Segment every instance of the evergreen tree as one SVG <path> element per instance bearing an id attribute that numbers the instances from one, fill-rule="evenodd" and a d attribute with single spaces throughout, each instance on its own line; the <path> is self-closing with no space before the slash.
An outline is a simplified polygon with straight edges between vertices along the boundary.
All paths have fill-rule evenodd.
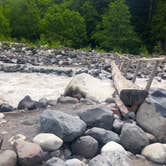
<path id="1" fill-rule="evenodd" d="M 134 53 L 138 52 L 138 47 L 139 41 L 133 29 L 133 27 L 130 20 L 131 18 L 129 10 L 124 0 L 118 0 L 114 2 L 112 2 L 110 3 L 108 12 L 105 13 L 102 18 L 102 22 L 97 26 L 96 31 L 93 36 L 93 39 L 95 39 L 99 47 L 100 47 L 108 51 L 110 50 L 119 51 L 129 52 Z"/>
<path id="2" fill-rule="evenodd" d="M 59 41 L 62 45 L 67 46 L 71 46 L 77 48 L 84 46 L 84 45 L 86 42 L 86 30 L 85 21 L 84 19 L 78 12 L 72 11 L 68 9 L 62 8 L 56 5 L 55 5 L 48 10 L 41 24 L 43 28 L 43 33 L 46 37 L 45 39 L 49 42 Z"/>
<path id="3" fill-rule="evenodd" d="M 157 44 L 158 42 L 161 49 L 161 53 L 166 54 L 166 1 L 164 0 L 159 0 L 157 4 L 157 7 L 155 13 L 153 17 L 152 24 L 152 38 L 155 42 L 157 46 Z"/>
<path id="4" fill-rule="evenodd" d="M 35 2 L 37 1 L 33 0 L 14 0 L 16 1 L 10 0 L 11 11 L 10 16 L 10 22 L 12 30 L 12 37 L 19 39 L 24 38 L 31 41 L 35 41 L 35 40 L 39 39 L 40 30 L 39 27 L 40 13 Z"/>
<path id="5" fill-rule="evenodd" d="M 10 36 L 10 31 L 11 31 L 8 18 L 6 16 L 8 12 L 8 8 L 5 7 L 7 6 L 4 6 L 1 2 L 0 4 L 0 38 L 5 38 Z"/>

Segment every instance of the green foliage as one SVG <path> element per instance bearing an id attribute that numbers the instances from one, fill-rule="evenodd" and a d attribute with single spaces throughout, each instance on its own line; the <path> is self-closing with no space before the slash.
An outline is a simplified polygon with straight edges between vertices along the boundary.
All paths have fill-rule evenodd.
<path id="1" fill-rule="evenodd" d="M 96 41 L 99 46 L 104 49 L 110 51 L 110 50 L 114 51 L 118 51 L 131 52 L 135 53 L 138 52 L 139 40 L 136 35 L 130 21 L 130 13 L 126 4 L 124 0 L 118 0 L 114 2 L 111 2 L 109 8 L 108 12 L 105 13 L 102 18 L 102 22 L 99 24 L 98 25 L 96 29 L 96 33 L 94 33 L 93 37 Z"/>
<path id="2" fill-rule="evenodd" d="M 39 38 L 40 31 L 39 27 L 39 23 L 40 17 L 39 11 L 35 2 L 35 0 L 14 0 L 16 1 L 10 0 L 11 11 L 10 12 L 10 18 L 9 16 L 11 26 L 12 28 L 12 37 L 18 38 L 19 39 L 24 38 L 28 40 L 33 41 Z"/>
<path id="3" fill-rule="evenodd" d="M 5 15 L 5 9 L 1 3 L 0 5 L 0 37 L 1 39 L 7 37 L 5 38 L 9 37 L 11 29 L 10 28 L 9 21 Z"/>
<path id="4" fill-rule="evenodd" d="M 62 45 L 67 46 L 71 46 L 77 48 L 81 47 L 82 45 L 83 47 L 86 42 L 86 30 L 84 18 L 77 12 L 69 10 L 69 9 L 60 8 L 59 6 L 55 5 L 54 6 L 49 8 L 43 20 L 41 21 L 42 31 L 45 37 L 45 40 L 49 42 L 47 43 L 51 43 L 52 41 L 57 42 L 59 41 Z"/>
<path id="5" fill-rule="evenodd" d="M 149 52 L 151 53 L 166 54 L 166 0 L 0 0 L 0 40 L 24 42 L 29 44 L 44 45 L 52 47 L 67 46 L 76 48 L 104 50 L 105 51 L 114 51 L 138 54 L 142 54 L 145 56 L 149 56 Z"/>
<path id="6" fill-rule="evenodd" d="M 157 7 L 154 15 L 152 21 L 152 32 L 153 36 L 152 39 L 155 40 L 156 45 L 155 49 L 159 51 L 161 53 L 166 53 L 166 1 L 164 0 L 159 0 L 157 4 Z M 159 43 L 160 41 L 160 45 Z"/>

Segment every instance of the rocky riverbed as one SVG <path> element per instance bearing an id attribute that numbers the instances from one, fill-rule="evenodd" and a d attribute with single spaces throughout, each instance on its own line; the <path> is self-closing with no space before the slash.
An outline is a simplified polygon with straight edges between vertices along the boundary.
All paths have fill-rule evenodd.
<path id="1" fill-rule="evenodd" d="M 52 49 L 28 47 L 23 44 L 2 43 L 0 47 L 0 127 L 0 166 L 93 166 L 162 166 L 166 164 L 166 96 L 165 63 L 160 64 L 155 78 L 148 96 L 136 112 L 129 112 L 123 115 L 113 97 L 115 89 L 113 85 L 111 72 L 105 71 L 105 67 L 108 63 L 107 59 L 114 60 L 114 54 L 77 51 L 66 48 L 58 49 Z M 145 87 L 150 70 L 143 65 L 136 82 L 139 86 Z M 136 64 L 131 64 L 126 78 L 130 80 L 133 75 L 133 70 Z M 152 64 L 148 64 L 148 68 L 152 68 Z"/>

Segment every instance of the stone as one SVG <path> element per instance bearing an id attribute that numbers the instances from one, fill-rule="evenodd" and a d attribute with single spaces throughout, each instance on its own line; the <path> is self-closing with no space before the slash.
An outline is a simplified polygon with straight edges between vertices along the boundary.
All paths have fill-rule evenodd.
<path id="1" fill-rule="evenodd" d="M 51 106 L 56 106 L 57 104 L 57 100 L 48 100 L 47 104 Z"/>
<path id="2" fill-rule="evenodd" d="M 64 95 L 65 96 L 69 96 L 74 97 L 78 95 L 78 93 L 81 97 L 85 98 L 89 98 L 95 101 L 101 102 L 106 100 L 107 98 L 111 97 L 114 91 L 113 85 L 111 85 L 111 83 L 106 84 L 106 83 L 88 74 L 84 73 L 83 73 L 75 76 L 68 85 L 65 90 Z"/>
<path id="3" fill-rule="evenodd" d="M 50 159 L 43 165 L 46 166 L 65 166 L 65 162 L 59 158 L 55 157 L 54 157 Z"/>
<path id="4" fill-rule="evenodd" d="M 17 158 L 17 156 L 15 152 L 11 150 L 6 150 L 0 153 L 0 166 L 16 166 Z"/>
<path id="5" fill-rule="evenodd" d="M 26 109 L 31 110 L 36 109 L 36 104 L 35 106 L 36 102 L 32 100 L 30 96 L 25 96 L 19 103 L 18 105 L 18 109 Z"/>
<path id="6" fill-rule="evenodd" d="M 85 164 L 81 161 L 77 159 L 69 159 L 71 160 L 67 160 L 65 163 L 65 166 L 85 166 Z"/>
<path id="7" fill-rule="evenodd" d="M 160 143 L 153 143 L 155 144 L 151 144 L 145 147 L 142 151 L 142 155 L 143 155 L 148 159 L 154 162 L 162 164 L 166 164 L 166 147 L 164 147 L 164 145 Z"/>
<path id="8" fill-rule="evenodd" d="M 15 147 L 18 157 L 18 161 L 21 166 L 30 166 L 34 165 L 36 166 L 40 166 L 42 162 L 42 150 L 40 146 L 38 144 L 32 143 L 25 141 L 18 141 L 15 143 Z"/>
<path id="9" fill-rule="evenodd" d="M 7 104 L 1 104 L 0 108 L 0 112 L 10 112 L 14 111 L 14 109 L 11 105 Z"/>
<path id="10" fill-rule="evenodd" d="M 56 135 L 62 139 L 63 139 L 64 142 L 71 142 L 75 139 L 80 136 L 84 133 L 86 129 L 86 125 L 84 121 L 82 121 L 79 117 L 70 115 L 59 111 L 48 109 L 41 114 L 40 120 L 40 124 L 41 132 L 46 133 L 52 133 Z"/>
<path id="11" fill-rule="evenodd" d="M 3 137 L 4 136 L 0 135 L 0 150 L 3 142 Z"/>
<path id="12" fill-rule="evenodd" d="M 123 146 L 115 142 L 111 141 L 109 142 L 102 147 L 101 152 L 101 153 L 114 152 L 121 152 L 125 154 L 127 154 L 127 152 L 123 147 Z"/>
<path id="13" fill-rule="evenodd" d="M 111 131 L 103 129 L 104 128 L 93 127 L 95 128 L 92 128 L 86 131 L 85 134 L 86 135 L 88 135 L 94 138 L 102 145 L 103 145 L 111 141 L 120 142 L 120 138 L 119 135 Z"/>
<path id="14" fill-rule="evenodd" d="M 123 121 L 119 119 L 115 119 L 113 123 L 113 129 L 112 130 L 119 134 L 120 134 L 122 126 L 123 126 L 124 122 Z"/>
<path id="15" fill-rule="evenodd" d="M 149 140 L 150 144 L 153 143 L 157 142 L 157 140 L 155 136 L 149 133 L 146 133 L 147 136 Z"/>
<path id="16" fill-rule="evenodd" d="M 33 142 L 39 144 L 43 150 L 48 151 L 53 151 L 58 149 L 62 146 L 63 142 L 64 141 L 57 136 L 53 134 L 47 133 L 41 133 L 37 135 L 33 138 Z"/>
<path id="17" fill-rule="evenodd" d="M 80 155 L 86 158 L 91 158 L 95 156 L 97 154 L 98 150 L 98 143 L 93 137 L 89 136 L 83 136 L 79 138 L 74 142 L 72 143 L 71 147 L 73 154 Z"/>
<path id="18" fill-rule="evenodd" d="M 137 112 L 136 116 L 136 120 L 137 122 L 141 127 L 143 129 L 149 133 L 153 134 L 157 139 L 158 141 L 162 142 L 166 142 L 166 128 L 165 130 L 166 122 L 166 117 L 163 116 L 166 109 L 166 108 L 162 108 L 164 107 L 156 103 L 155 104 L 153 99 L 153 102 L 150 98 L 150 101 L 146 101 L 142 104 Z M 161 113 L 162 111 L 163 113 L 163 114 Z M 165 102 L 166 104 L 166 101 Z"/>
<path id="19" fill-rule="evenodd" d="M 120 142 L 125 149 L 135 154 L 139 154 L 143 148 L 149 144 L 149 140 L 146 134 L 141 128 L 134 124 L 127 123 L 123 125 L 120 137 Z"/>
<path id="20" fill-rule="evenodd" d="M 111 151 L 113 152 L 102 153 L 99 155 L 98 155 L 92 159 L 90 161 L 88 166 L 132 166 L 131 161 L 128 156 L 128 155 L 125 154 L 125 153 L 118 151 Z"/>
<path id="21" fill-rule="evenodd" d="M 26 136 L 25 136 L 21 134 L 16 134 L 18 135 L 12 136 L 9 140 L 10 144 L 13 145 L 18 141 L 25 141 L 26 140 Z"/>
<path id="22" fill-rule="evenodd" d="M 62 97 L 58 98 L 57 103 L 66 104 L 74 104 L 78 103 L 78 99 L 68 96 L 60 96 Z"/>
<path id="23" fill-rule="evenodd" d="M 108 130 L 112 130 L 113 121 L 114 119 L 113 112 L 106 107 L 99 105 L 95 106 L 91 106 L 88 108 L 79 113 L 79 117 L 86 123 L 88 127 L 98 127 L 103 128 Z"/>

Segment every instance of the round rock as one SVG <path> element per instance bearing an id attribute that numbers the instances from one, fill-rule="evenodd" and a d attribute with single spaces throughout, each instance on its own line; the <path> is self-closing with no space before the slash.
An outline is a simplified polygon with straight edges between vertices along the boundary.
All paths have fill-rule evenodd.
<path id="1" fill-rule="evenodd" d="M 142 155 L 143 155 L 148 159 L 154 162 L 162 164 L 166 164 L 166 143 L 165 145 L 160 143 L 155 143 L 150 145 L 149 145 L 145 147 L 142 151 Z"/>
<path id="2" fill-rule="evenodd" d="M 80 155 L 86 158 L 90 158 L 95 156 L 97 154 L 98 148 L 98 143 L 93 137 L 89 136 L 83 136 L 79 138 L 71 145 L 72 152 L 77 155 Z"/>
<path id="3" fill-rule="evenodd" d="M 65 163 L 65 166 L 85 166 L 85 164 L 81 161 L 77 159 L 69 159 L 71 160 L 67 160 Z"/>
<path id="4" fill-rule="evenodd" d="M 39 144 L 43 150 L 48 151 L 53 151 L 58 149 L 62 146 L 63 142 L 63 140 L 57 136 L 53 134 L 49 133 L 41 133 L 37 135 L 33 138 L 33 142 Z"/>

